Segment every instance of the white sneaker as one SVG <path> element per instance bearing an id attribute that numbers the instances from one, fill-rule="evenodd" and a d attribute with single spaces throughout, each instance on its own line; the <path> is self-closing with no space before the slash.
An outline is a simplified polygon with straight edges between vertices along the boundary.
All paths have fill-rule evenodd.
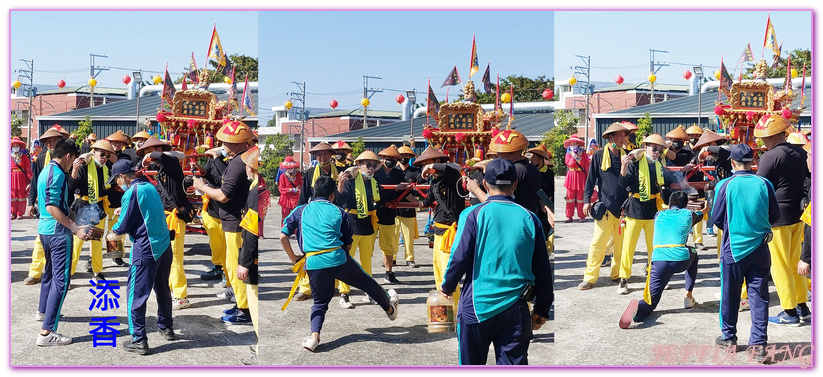
<path id="1" fill-rule="evenodd" d="M 361 298 L 361 302 L 365 304 L 376 304 L 376 302 L 367 294 L 366 294 Z"/>
<path id="2" fill-rule="evenodd" d="M 687 308 L 692 308 L 697 305 L 697 304 L 696 300 L 692 297 L 684 297 L 684 308 L 689 309 Z"/>
<path id="3" fill-rule="evenodd" d="M 628 294 L 629 292 L 628 287 L 628 283 L 627 279 L 620 279 L 619 285 L 617 289 L 617 293 L 623 295 Z"/>
<path id="4" fill-rule="evenodd" d="M 742 312 L 742 311 L 750 309 L 749 300 L 747 299 L 741 299 L 739 307 L 739 311 Z"/>
<path id="5" fill-rule="evenodd" d="M 388 292 L 389 297 L 390 305 L 392 309 L 392 313 L 390 314 L 387 313 L 388 318 L 393 321 L 397 318 L 397 314 L 399 302 L 398 294 L 397 293 L 394 289 L 389 289 Z"/>
<path id="6" fill-rule="evenodd" d="M 36 341 L 36 346 L 60 346 L 67 345 L 72 343 L 72 338 L 64 336 L 53 331 L 46 335 L 38 334 Z"/>
<path id="7" fill-rule="evenodd" d="M 234 293 L 233 288 L 226 288 L 226 289 L 216 295 L 217 298 L 224 299 L 231 299 L 234 295 Z"/>
<path id="8" fill-rule="evenodd" d="M 39 322 L 45 321 L 44 320 L 44 318 L 45 314 L 38 311 L 37 313 L 36 311 L 35 320 Z"/>
<path id="9" fill-rule="evenodd" d="M 302 342 L 302 347 L 309 351 L 314 352 L 317 347 L 320 343 L 319 341 L 310 336 L 307 336 Z"/>
<path id="10" fill-rule="evenodd" d="M 346 309 L 350 309 L 354 308 L 354 306 L 350 301 L 349 295 L 347 294 L 341 294 L 339 302 L 339 304 L 342 308 Z"/>
<path id="11" fill-rule="evenodd" d="M 192 305 L 191 304 L 187 297 L 183 298 L 173 298 L 172 301 L 172 310 L 178 310 L 188 308 Z"/>

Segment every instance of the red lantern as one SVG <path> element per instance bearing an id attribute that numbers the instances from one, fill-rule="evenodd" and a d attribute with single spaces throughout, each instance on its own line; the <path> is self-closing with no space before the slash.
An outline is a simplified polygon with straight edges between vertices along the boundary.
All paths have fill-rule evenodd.
<path id="1" fill-rule="evenodd" d="M 157 122 L 162 123 L 166 121 L 167 119 L 165 114 L 163 113 L 158 113 L 156 116 L 156 118 Z"/>
<path id="2" fill-rule="evenodd" d="M 422 135 L 425 139 L 430 139 L 434 136 L 432 131 L 429 129 L 424 129 Z"/>
<path id="3" fill-rule="evenodd" d="M 123 83 L 127 85 L 131 82 L 131 76 L 127 75 L 125 75 L 122 79 Z"/>
<path id="4" fill-rule="evenodd" d="M 65 87 L 66 86 L 66 82 L 62 79 L 57 82 L 57 86 L 61 89 Z"/>
<path id="5" fill-rule="evenodd" d="M 615 79 L 615 81 L 618 85 L 622 85 L 623 81 L 624 83 L 624 78 L 622 76 L 618 75 Z"/>
<path id="6" fill-rule="evenodd" d="M 692 77 L 692 73 L 691 70 L 685 70 L 683 73 L 683 75 L 684 79 L 688 80 Z"/>
<path id="7" fill-rule="evenodd" d="M 399 94 L 395 99 L 398 104 L 402 104 L 405 100 L 405 97 L 401 94 Z"/>
<path id="8" fill-rule="evenodd" d="M 332 109 L 336 109 L 337 106 L 338 108 L 338 102 L 334 99 L 330 101 L 330 104 L 329 104 Z"/>
<path id="9" fill-rule="evenodd" d="M 787 109 L 783 109 L 781 113 L 784 118 L 789 119 L 791 118 L 792 114 L 791 110 Z"/>
<path id="10" fill-rule="evenodd" d="M 547 88 L 543 91 L 542 96 L 547 101 L 552 99 L 554 95 L 554 94 L 553 90 Z"/>

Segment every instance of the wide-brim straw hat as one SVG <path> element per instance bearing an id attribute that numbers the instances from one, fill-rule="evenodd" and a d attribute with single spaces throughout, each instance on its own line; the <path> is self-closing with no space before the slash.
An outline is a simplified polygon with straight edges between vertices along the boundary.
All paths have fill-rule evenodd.
<path id="1" fill-rule="evenodd" d="M 654 133 L 644 138 L 641 143 L 646 144 L 655 144 L 660 145 L 665 147 L 665 142 L 663 138 L 658 134 Z"/>
<path id="2" fill-rule="evenodd" d="M 803 146 L 803 148 L 807 153 L 811 154 L 812 150 L 811 140 L 808 143 Z"/>
<path id="3" fill-rule="evenodd" d="M 689 136 L 683 126 L 678 126 L 664 136 L 667 138 L 678 140 L 690 140 Z"/>
<path id="4" fill-rule="evenodd" d="M 572 144 L 580 144 L 578 145 L 583 146 L 585 145 L 585 141 L 581 139 L 576 135 L 571 135 L 568 139 L 564 141 L 563 145 L 567 148 Z"/>
<path id="5" fill-rule="evenodd" d="M 536 147 L 528 149 L 528 152 L 536 154 L 547 160 L 549 160 L 553 157 L 551 153 L 544 144 L 541 144 Z"/>
<path id="6" fill-rule="evenodd" d="M 761 118 L 756 125 L 754 131 L 754 137 L 760 138 L 769 137 L 784 132 L 791 127 L 791 123 L 785 118 L 779 115 L 769 115 L 771 116 Z"/>
<path id="7" fill-rule="evenodd" d="M 723 135 L 718 134 L 710 130 L 706 129 L 696 143 L 692 149 L 697 150 L 712 143 L 713 142 L 718 142 L 727 140 Z"/>
<path id="8" fill-rule="evenodd" d="M 637 131 L 639 127 L 635 124 L 627 121 L 624 121 L 620 123 L 627 131 L 632 132 Z"/>
<path id="9" fill-rule="evenodd" d="M 94 133 L 89 133 L 91 134 L 87 135 L 87 138 L 89 141 L 96 142 L 98 139 L 97 135 Z"/>
<path id="10" fill-rule="evenodd" d="M 394 158 L 398 160 L 402 159 L 403 157 L 402 156 L 399 152 L 395 145 L 389 145 L 391 146 L 383 150 L 378 153 L 378 156 L 383 157 Z"/>
<path id="11" fill-rule="evenodd" d="M 492 140 L 489 146 L 489 150 L 501 153 L 516 152 L 525 150 L 528 146 L 528 141 L 525 136 L 521 132 L 514 130 L 505 130 L 499 132 Z"/>
<path id="12" fill-rule="evenodd" d="M 240 155 L 241 160 L 249 167 L 254 170 L 258 170 L 259 164 L 259 150 L 258 146 L 254 146 L 248 150 Z"/>
<path id="13" fill-rule="evenodd" d="M 146 140 L 150 138 L 151 134 L 150 136 L 146 131 L 140 131 L 132 136 L 132 139 L 142 139 Z"/>
<path id="14" fill-rule="evenodd" d="M 408 146 L 404 145 L 399 148 L 398 149 L 398 153 L 402 154 L 401 155 L 405 154 L 410 155 L 417 156 L 413 149 L 412 149 Z"/>
<path id="15" fill-rule="evenodd" d="M 602 135 L 604 139 L 608 137 L 609 134 L 622 131 L 622 132 L 627 133 L 628 133 L 628 131 L 622 124 L 618 122 L 614 122 L 606 129 Z"/>
<path id="16" fill-rule="evenodd" d="M 42 142 L 50 138 L 66 138 L 67 136 L 53 129 L 49 129 L 41 135 L 38 139 Z"/>
<path id="17" fill-rule="evenodd" d="M 136 150 L 137 155 L 142 157 L 145 153 L 147 148 L 155 147 L 158 146 L 162 147 L 163 151 L 168 151 L 172 149 L 171 145 L 153 136 L 152 136 L 146 140 L 141 147 Z"/>
<path id="18" fill-rule="evenodd" d="M 694 125 L 686 129 L 686 134 L 691 135 L 702 135 L 704 131 L 702 128 L 696 125 Z"/>
<path id="19" fill-rule="evenodd" d="M 253 139 L 254 135 L 250 127 L 244 123 L 239 121 L 231 121 L 223 125 L 217 132 L 216 137 L 219 141 L 226 143 L 244 144 L 247 143 Z"/>
<path id="20" fill-rule="evenodd" d="M 121 142 L 127 144 L 131 143 L 130 142 L 130 138 L 121 130 L 119 130 L 105 138 L 109 141 L 112 142 Z"/>
<path id="21" fill-rule="evenodd" d="M 334 150 L 329 144 L 325 142 L 321 142 L 313 147 L 309 150 L 309 153 L 314 153 L 322 151 L 328 151 L 332 153 L 334 152 Z"/>
<path id="22" fill-rule="evenodd" d="M 380 161 L 380 158 L 373 152 L 369 150 L 367 150 L 363 152 L 355 159 L 355 163 L 359 163 L 361 161 L 369 160 Z"/>
<path id="23" fill-rule="evenodd" d="M 116 153 L 110 142 L 107 140 L 103 139 L 97 141 L 93 144 L 92 144 L 90 148 L 93 149 L 97 149 L 105 151 L 113 154 Z"/>
<path id="24" fill-rule="evenodd" d="M 809 140 L 804 133 L 800 132 L 792 132 L 792 133 L 788 135 L 787 140 L 788 143 L 802 146 L 806 145 L 809 141 Z"/>
<path id="25" fill-rule="evenodd" d="M 331 145 L 331 147 L 336 151 L 342 151 L 348 153 L 353 151 L 352 147 L 348 144 L 345 142 L 341 140 L 340 140 Z"/>
<path id="26" fill-rule="evenodd" d="M 280 163 L 280 167 L 286 169 L 295 168 L 299 166 L 299 163 L 295 161 L 292 157 L 293 156 L 286 156 L 283 162 Z"/>
<path id="27" fill-rule="evenodd" d="M 13 147 L 16 144 L 21 145 L 19 146 L 24 147 L 27 145 L 18 137 L 13 137 L 10 142 Z"/>
<path id="28" fill-rule="evenodd" d="M 422 167 L 423 163 L 429 160 L 438 160 L 445 158 L 449 156 L 441 152 L 430 146 L 415 160 L 414 165 L 418 167 Z"/>
<path id="29" fill-rule="evenodd" d="M 53 130 L 59 133 L 64 137 L 69 137 L 70 135 L 70 133 L 61 126 L 58 124 L 56 124 L 49 128 L 49 130 Z"/>

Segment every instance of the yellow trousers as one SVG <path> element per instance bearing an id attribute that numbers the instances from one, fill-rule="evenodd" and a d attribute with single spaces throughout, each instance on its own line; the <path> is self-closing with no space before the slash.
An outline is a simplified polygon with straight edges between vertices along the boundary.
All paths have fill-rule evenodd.
<path id="1" fill-rule="evenodd" d="M 586 268 L 584 274 L 583 280 L 590 283 L 594 284 L 598 279 L 602 262 L 610 245 L 613 250 L 613 257 L 611 263 L 610 277 L 614 280 L 619 278 L 619 273 L 621 257 L 623 248 L 623 235 L 620 231 L 620 224 L 619 217 L 615 217 L 608 210 L 601 220 L 595 220 L 595 225 L 592 240 L 586 262 Z"/>
<path id="2" fill-rule="evenodd" d="M 211 251 L 211 262 L 216 266 L 225 266 L 226 260 L 226 244 L 223 232 L 221 227 L 222 225 L 221 221 L 217 218 L 210 216 L 204 209 L 201 213 L 202 224 L 209 238 L 209 244 Z"/>
<path id="3" fill-rule="evenodd" d="M 693 228 L 693 242 L 703 244 L 703 220 L 701 220 L 695 224 Z"/>
<path id="4" fill-rule="evenodd" d="M 235 294 L 236 302 L 237 307 L 241 309 L 248 309 L 249 307 L 246 284 L 237 278 L 236 273 L 238 263 L 239 251 L 242 246 L 242 232 L 224 232 L 224 236 L 226 240 L 226 268 L 228 277 Z"/>
<path id="5" fill-rule="evenodd" d="M 550 254 L 554 252 L 554 233 L 547 238 L 546 243 L 547 250 L 549 253 Z"/>
<path id="6" fill-rule="evenodd" d="M 631 270 L 637 242 L 640 236 L 640 231 L 644 232 L 648 256 L 648 260 L 651 261 L 653 249 L 654 219 L 644 220 L 630 218 L 626 218 L 626 226 L 624 230 L 623 242 L 619 277 L 622 279 L 627 279 L 631 277 Z M 617 255 L 617 246 L 615 246 L 615 258 Z M 646 266 L 648 269 L 649 262 Z"/>
<path id="7" fill-rule="evenodd" d="M 376 232 L 370 235 L 353 235 L 353 243 L 348 253 L 354 258 L 357 250 L 359 249 L 360 253 L 360 264 L 362 269 L 370 276 L 372 275 L 372 266 L 371 266 L 375 240 L 376 236 Z M 341 294 L 348 294 L 352 288 L 347 284 L 343 283 L 342 281 L 338 281 L 338 288 Z"/>
<path id="8" fill-rule="evenodd" d="M 773 238 L 769 243 L 772 264 L 771 273 L 783 309 L 795 309 L 798 304 L 807 302 L 807 290 L 806 277 L 797 274 L 797 265 L 800 259 L 804 222 L 799 222 L 792 225 L 776 227 L 772 228 Z"/>
<path id="9" fill-rule="evenodd" d="M 187 281 L 183 264 L 184 254 L 185 227 L 186 223 L 175 216 L 173 225 L 175 233 L 175 239 L 171 241 L 172 259 L 169 280 L 169 284 L 173 298 L 181 299 L 188 297 L 187 288 Z M 165 214 L 169 215 L 170 211 Z"/>
<path id="10" fill-rule="evenodd" d="M 254 330 L 259 340 L 259 328 L 258 315 L 259 311 L 258 298 L 258 285 L 246 284 L 246 291 L 251 318 Z M 255 349 L 257 346 L 255 344 Z"/>
<path id="11" fill-rule="evenodd" d="M 383 255 L 392 256 L 396 255 L 398 251 L 399 237 L 396 231 L 396 224 L 388 225 L 377 224 L 377 237 L 379 246 Z"/>
<path id="12" fill-rule="evenodd" d="M 91 264 L 94 275 L 102 271 L 102 240 L 95 240 L 91 241 L 87 241 L 90 243 Z M 79 238 L 80 237 L 73 236 L 73 247 L 71 265 L 71 276 L 75 273 L 77 264 L 84 245 L 86 242 Z M 105 229 L 104 220 L 94 226 L 99 229 Z"/>
<path id="13" fill-rule="evenodd" d="M 35 238 L 35 241 L 32 253 L 32 260 L 29 271 L 28 276 L 37 279 L 41 278 L 42 273 L 46 263 L 45 258 L 45 254 L 39 235 Z"/>
<path id="14" fill-rule="evenodd" d="M 418 234 L 417 221 L 416 217 L 409 218 L 409 217 L 398 217 L 396 219 L 396 226 L 395 230 L 399 239 L 399 234 L 402 233 L 404 242 L 405 252 L 405 261 L 414 261 L 414 240 L 419 238 Z"/>
<path id="15" fill-rule="evenodd" d="M 436 235 L 434 236 L 433 263 L 433 268 L 435 280 L 435 287 L 439 290 L 443 282 L 450 257 L 450 253 L 448 253 L 441 251 L 443 240 L 443 236 Z M 458 283 L 452 296 L 455 306 L 455 313 L 457 308 L 461 291 Z"/>

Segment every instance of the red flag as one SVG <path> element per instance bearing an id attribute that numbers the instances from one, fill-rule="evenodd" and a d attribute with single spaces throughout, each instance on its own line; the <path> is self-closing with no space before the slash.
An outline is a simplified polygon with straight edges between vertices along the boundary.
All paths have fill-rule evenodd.
<path id="1" fill-rule="evenodd" d="M 791 56 L 790 54 L 787 58 L 786 76 L 783 87 L 783 90 L 788 92 L 788 91 L 792 89 L 791 80 L 792 79 L 791 74 Z"/>
<path id="2" fill-rule="evenodd" d="M 806 73 L 805 64 L 803 67 L 803 73 L 801 85 L 801 95 L 800 108 L 803 108 L 803 106 L 805 99 L 806 92 L 805 89 L 805 79 Z"/>
<path id="3" fill-rule="evenodd" d="M 182 83 L 181 90 L 184 90 L 182 91 L 188 90 L 187 86 L 187 82 L 185 77 L 184 76 Z"/>
<path id="4" fill-rule="evenodd" d="M 234 67 L 232 67 L 231 76 L 231 83 L 228 94 L 228 100 L 233 107 L 238 108 L 237 103 L 237 89 L 235 77 L 235 71 Z"/>

